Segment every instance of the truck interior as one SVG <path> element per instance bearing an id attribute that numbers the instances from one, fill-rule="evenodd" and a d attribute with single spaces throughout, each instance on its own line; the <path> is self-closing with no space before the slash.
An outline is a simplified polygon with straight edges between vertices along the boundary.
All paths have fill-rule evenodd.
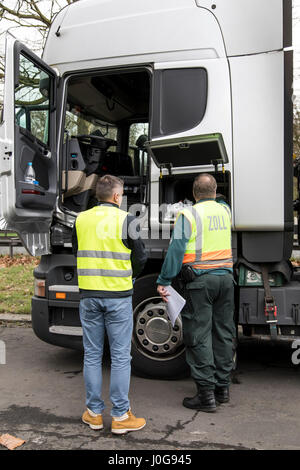
<path id="1" fill-rule="evenodd" d="M 143 148 L 143 144 L 148 138 L 149 107 L 150 93 L 150 81 L 148 72 L 144 70 L 134 70 L 128 72 L 83 76 L 71 78 L 68 83 L 68 89 L 65 119 L 65 132 L 63 148 L 63 159 L 61 175 L 61 182 L 62 208 L 77 213 L 92 207 L 96 204 L 95 189 L 98 177 L 106 174 L 110 174 L 120 177 L 124 182 L 124 194 L 127 199 L 127 206 L 145 202 L 146 194 L 147 155 Z"/>

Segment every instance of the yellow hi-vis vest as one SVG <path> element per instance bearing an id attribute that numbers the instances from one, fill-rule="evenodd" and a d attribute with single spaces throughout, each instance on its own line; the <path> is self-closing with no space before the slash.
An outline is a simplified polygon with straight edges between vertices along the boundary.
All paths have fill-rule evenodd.
<path id="1" fill-rule="evenodd" d="M 213 200 L 209 200 L 198 203 L 191 207 L 183 209 L 178 215 L 183 214 L 188 220 L 191 226 L 191 235 L 187 245 L 183 260 L 183 264 L 189 264 L 196 269 L 206 270 L 228 268 L 232 268 L 233 264 L 232 258 L 231 239 L 231 216 L 229 207 L 217 202 Z"/>
<path id="2" fill-rule="evenodd" d="M 76 230 L 78 242 L 77 263 L 78 285 L 80 289 L 103 291 L 126 291 L 132 289 L 133 286 L 132 281 L 131 250 L 124 245 L 122 241 L 122 230 L 123 224 L 128 213 L 113 206 L 100 205 L 79 214 L 76 220 Z"/>

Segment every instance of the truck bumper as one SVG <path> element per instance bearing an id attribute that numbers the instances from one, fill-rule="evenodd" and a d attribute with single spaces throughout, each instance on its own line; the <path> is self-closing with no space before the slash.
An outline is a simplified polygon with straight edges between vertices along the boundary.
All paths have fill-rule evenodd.
<path id="1" fill-rule="evenodd" d="M 78 350 L 83 350 L 82 340 L 82 336 L 80 333 L 80 325 L 78 309 L 78 303 L 71 303 L 55 302 L 55 307 L 51 305 L 52 302 L 47 299 L 36 297 L 32 297 L 32 326 L 35 333 L 40 339 L 50 344 Z M 69 321 L 65 324 L 59 320 L 57 313 L 61 311 L 64 314 L 67 310 L 72 310 L 72 314 L 74 318 L 71 325 Z M 73 330 L 77 334 L 72 334 Z"/>

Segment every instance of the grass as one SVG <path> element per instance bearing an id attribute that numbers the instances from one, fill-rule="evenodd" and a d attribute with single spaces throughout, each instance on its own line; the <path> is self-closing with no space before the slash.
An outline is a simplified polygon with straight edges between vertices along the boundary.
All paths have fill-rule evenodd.
<path id="1" fill-rule="evenodd" d="M 12 258 L 8 256 L 0 256 L 0 313 L 28 314 L 31 313 L 31 298 L 34 292 L 34 282 L 33 271 L 40 259 L 34 257 L 21 255 L 17 255 Z"/>
<path id="2" fill-rule="evenodd" d="M 0 232 L 0 237 L 7 237 L 5 236 L 14 237 L 18 237 L 18 235 L 16 233 L 12 232 L 4 232 L 6 233 Z"/>

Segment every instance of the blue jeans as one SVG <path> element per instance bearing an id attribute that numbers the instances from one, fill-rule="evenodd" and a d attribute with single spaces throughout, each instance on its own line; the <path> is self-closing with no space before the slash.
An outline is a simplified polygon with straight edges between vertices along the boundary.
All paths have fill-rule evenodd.
<path id="1" fill-rule="evenodd" d="M 86 392 L 86 406 L 92 411 L 97 414 L 101 414 L 105 407 L 104 402 L 101 397 L 102 387 L 102 361 L 105 332 L 107 332 L 109 343 L 111 359 L 110 394 L 110 399 L 113 405 L 111 412 L 111 416 L 118 417 L 123 415 L 130 407 L 128 396 L 129 391 L 131 368 L 131 341 L 133 325 L 132 300 L 132 296 L 120 298 L 87 298 L 81 299 L 79 308 L 80 314 L 80 318 L 83 330 L 84 362 L 84 377 Z"/>

